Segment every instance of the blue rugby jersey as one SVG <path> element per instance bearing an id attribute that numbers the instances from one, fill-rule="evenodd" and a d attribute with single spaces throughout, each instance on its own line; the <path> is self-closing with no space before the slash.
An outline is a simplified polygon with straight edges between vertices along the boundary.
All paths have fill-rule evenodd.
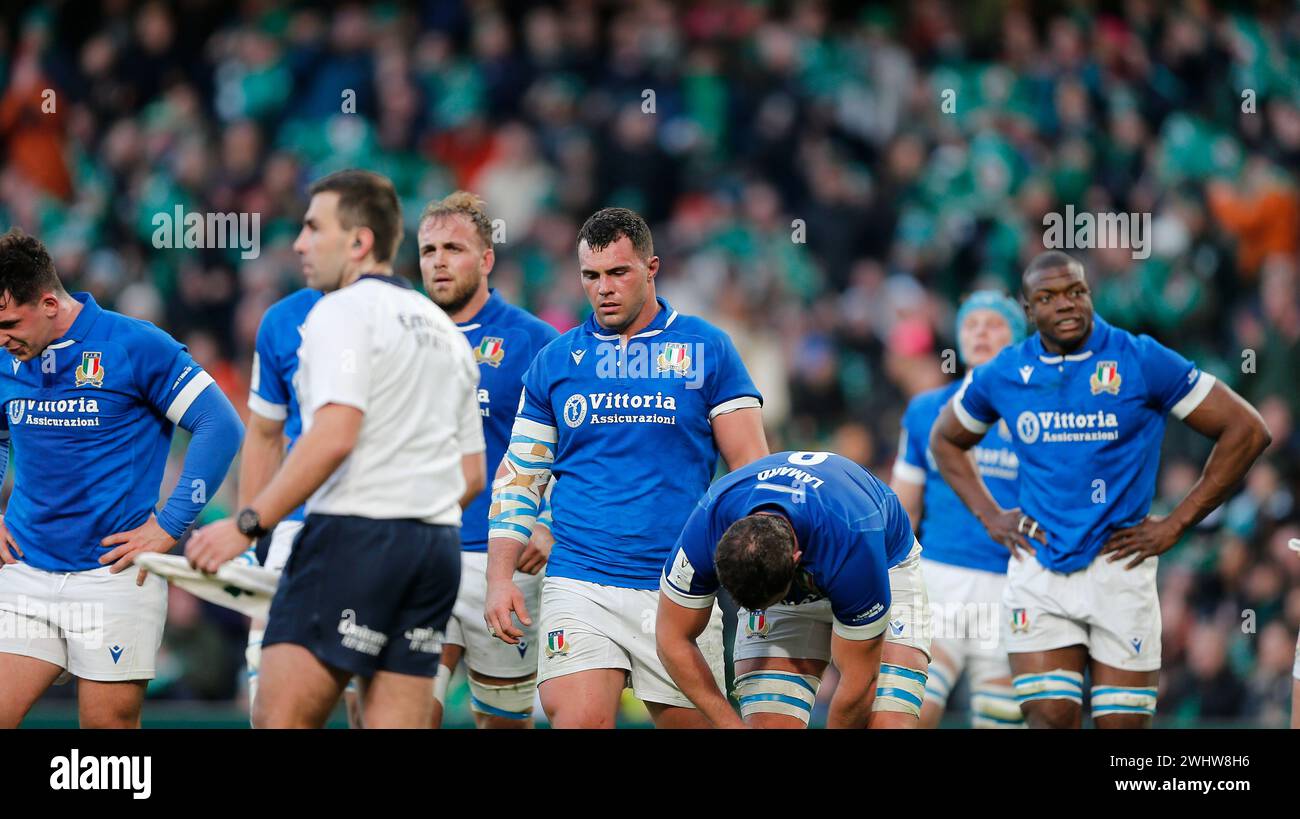
<path id="1" fill-rule="evenodd" d="M 482 552 L 487 550 L 489 509 L 491 502 L 491 484 L 497 468 L 506 451 L 518 407 L 524 373 L 540 351 L 559 335 L 553 327 L 524 310 L 506 301 L 491 288 L 489 299 L 474 317 L 458 325 L 474 352 L 475 360 L 480 366 L 480 380 L 477 393 L 485 440 L 488 481 L 487 487 L 464 512 L 461 533 L 462 551 Z"/>
<path id="2" fill-rule="evenodd" d="M 1191 362 L 1145 335 L 1136 335 L 1112 326 L 1095 315 L 1093 331 L 1077 352 L 1067 355 L 1048 354 L 1038 334 L 1003 350 L 995 359 L 978 368 L 953 399 L 954 412 L 965 428 L 981 435 L 999 418 L 1006 419 L 1020 464 L 1019 506 L 1047 530 L 1048 544 L 1035 544 L 1039 562 L 1048 569 L 1067 574 L 1087 566 L 1097 555 L 1112 531 L 1138 524 L 1147 514 L 1154 495 L 1159 456 L 1167 414 L 1183 419 L 1198 406 L 1213 386 L 1214 377 L 1197 369 Z"/>
<path id="3" fill-rule="evenodd" d="M 248 402 L 251 411 L 272 421 L 284 421 L 284 434 L 288 440 L 286 451 L 292 448 L 303 429 L 297 395 L 293 388 L 293 377 L 299 366 L 298 350 L 302 339 L 302 330 L 309 312 L 324 294 L 320 290 L 304 288 L 274 303 L 263 316 L 257 334 Z M 300 506 L 287 516 L 284 520 L 304 520 L 304 508 Z"/>
<path id="4" fill-rule="evenodd" d="M 1004 575 L 1010 554 L 1008 549 L 990 538 L 984 528 L 944 480 L 929 448 L 931 430 L 943 407 L 961 386 L 961 381 L 916 395 L 909 404 L 902 419 L 902 431 L 894 473 L 895 479 L 923 484 L 923 509 L 917 532 L 927 560 Z M 973 450 L 978 470 L 994 498 L 1003 509 L 1018 506 L 1018 481 L 1019 461 L 1011 445 L 1011 433 L 1005 422 L 1000 421 Z"/>
<path id="5" fill-rule="evenodd" d="M 0 396 L 14 454 L 14 487 L 4 520 L 31 566 L 48 571 L 81 571 L 102 568 L 97 559 L 111 549 L 99 544 L 105 536 L 142 526 L 155 510 L 173 431 L 191 408 L 201 406 L 200 396 L 214 382 L 181 345 L 153 324 L 101 309 L 87 292 L 72 294 L 83 306 L 67 333 L 32 361 L 22 362 L 6 351 L 0 352 Z M 219 483 L 239 443 L 241 429 L 224 396 L 220 398 L 225 434 L 212 454 L 208 477 Z M 201 502 L 188 503 L 180 516 L 159 513 L 159 525 L 177 538 L 218 486 L 208 483 Z M 177 487 L 180 494 L 190 499 L 189 487 Z"/>
<path id="6" fill-rule="evenodd" d="M 795 605 L 829 598 L 835 621 L 835 632 L 849 639 L 871 639 L 885 630 L 891 603 L 888 569 L 906 558 L 916 541 L 905 509 L 892 490 L 868 471 L 845 457 L 827 452 L 782 452 L 769 455 L 734 471 L 715 482 L 697 504 L 662 569 L 660 590 L 683 607 L 700 608 L 711 606 L 719 586 L 714 561 L 717 543 L 733 522 L 763 509 L 777 511 L 790 522 L 802 553 L 796 578 L 784 603 Z"/>
<path id="7" fill-rule="evenodd" d="M 658 589 L 661 566 L 688 515 L 714 474 L 719 454 L 712 433 L 712 418 L 736 409 L 761 406 L 761 397 L 727 335 L 702 319 L 677 313 L 660 297 L 659 311 L 646 329 L 630 338 L 625 348 L 592 317 L 546 346 L 526 372 L 519 418 L 557 430 L 551 501 L 555 542 L 547 565 L 548 575 L 631 589 Z"/>

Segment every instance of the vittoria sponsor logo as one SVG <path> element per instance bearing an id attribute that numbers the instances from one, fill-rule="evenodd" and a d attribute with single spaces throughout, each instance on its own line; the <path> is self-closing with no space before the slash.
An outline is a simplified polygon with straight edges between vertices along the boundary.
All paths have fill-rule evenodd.
<path id="1" fill-rule="evenodd" d="M 16 426 L 22 424 L 37 426 L 94 427 L 100 425 L 100 419 L 96 417 L 51 417 L 47 414 L 54 414 L 72 416 L 83 415 L 97 415 L 99 411 L 98 399 L 79 397 L 71 399 L 50 400 L 14 399 L 7 402 L 6 410 L 10 426 Z"/>
<path id="2" fill-rule="evenodd" d="M 676 424 L 676 416 L 661 413 L 618 414 L 601 414 L 599 410 L 662 410 L 676 412 L 676 397 L 659 392 L 652 394 L 605 393 L 576 394 L 567 399 L 563 412 L 565 423 L 572 428 L 580 427 L 588 418 L 590 424 L 643 423 Z"/>
<path id="3" fill-rule="evenodd" d="M 1117 440 L 1119 436 L 1117 416 L 1113 413 L 1102 411 L 1079 413 L 1053 411 L 1049 412 L 1035 412 L 1027 410 L 1021 413 L 1016 419 L 1016 432 L 1023 443 L 1032 444 L 1040 440 L 1047 442 L 1069 442 Z"/>

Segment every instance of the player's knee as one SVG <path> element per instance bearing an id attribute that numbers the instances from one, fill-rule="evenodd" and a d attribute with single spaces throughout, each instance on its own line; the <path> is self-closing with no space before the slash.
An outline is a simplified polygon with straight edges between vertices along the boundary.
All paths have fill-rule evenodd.
<path id="1" fill-rule="evenodd" d="M 1022 709 L 1030 728 L 1077 728 L 1081 717 L 1083 673 L 1059 669 L 1018 675 L 1012 680 L 1016 698 Z"/>
<path id="2" fill-rule="evenodd" d="M 919 719 L 925 696 L 927 684 L 927 672 L 898 665 L 881 663 L 875 699 L 872 706 L 873 711 L 908 715 Z"/>
<path id="3" fill-rule="evenodd" d="M 797 720 L 806 728 L 810 720 L 821 678 L 811 675 L 767 669 L 749 672 L 736 677 L 734 685 L 735 695 L 739 701 L 742 719 L 759 728 L 765 720 L 764 715 L 780 716 Z M 793 723 L 781 719 L 780 724 L 787 727 L 795 727 Z"/>
<path id="4" fill-rule="evenodd" d="M 1154 716 L 1157 698 L 1157 688 L 1153 686 L 1118 686 L 1098 685 L 1091 688 L 1091 711 L 1094 721 L 1099 728 L 1139 728 L 1146 727 Z"/>
<path id="5" fill-rule="evenodd" d="M 1013 729 L 1025 727 L 1025 719 L 1014 691 L 1010 685 L 981 682 L 972 686 L 971 697 L 972 727 L 986 729 Z"/>
<path id="6" fill-rule="evenodd" d="M 476 679 L 471 674 L 469 682 L 471 697 L 471 710 L 480 715 L 490 718 L 488 722 L 497 724 L 512 723 L 516 726 L 527 723 L 532 717 L 536 688 L 535 679 L 531 677 L 507 684 L 489 684 Z"/>

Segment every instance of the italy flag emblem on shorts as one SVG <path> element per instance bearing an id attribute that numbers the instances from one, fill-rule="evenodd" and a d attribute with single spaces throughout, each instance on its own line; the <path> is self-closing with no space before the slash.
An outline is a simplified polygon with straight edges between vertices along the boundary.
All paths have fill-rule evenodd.
<path id="1" fill-rule="evenodd" d="M 748 617 L 746 624 L 746 634 L 749 636 L 765 637 L 770 629 L 770 624 L 765 615 L 765 610 L 750 611 Z"/>
<path id="2" fill-rule="evenodd" d="M 1015 632 L 1026 632 L 1028 629 L 1028 619 L 1026 610 L 1023 608 L 1014 608 L 1011 614 L 1011 629 Z"/>
<path id="3" fill-rule="evenodd" d="M 564 629 L 548 632 L 545 651 L 548 658 L 557 654 L 568 654 L 569 646 L 565 638 Z"/>

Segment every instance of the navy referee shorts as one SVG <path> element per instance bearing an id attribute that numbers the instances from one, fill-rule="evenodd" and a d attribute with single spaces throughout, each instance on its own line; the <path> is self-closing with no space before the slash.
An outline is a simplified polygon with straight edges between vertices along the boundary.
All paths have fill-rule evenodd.
<path id="1" fill-rule="evenodd" d="M 262 646 L 289 643 L 303 646 L 326 665 L 367 678 L 380 671 L 431 677 L 436 676 L 443 638 L 457 595 L 461 576 L 459 527 L 429 524 L 411 519 L 373 519 L 355 516 L 310 514 L 298 535 L 271 606 Z"/>

